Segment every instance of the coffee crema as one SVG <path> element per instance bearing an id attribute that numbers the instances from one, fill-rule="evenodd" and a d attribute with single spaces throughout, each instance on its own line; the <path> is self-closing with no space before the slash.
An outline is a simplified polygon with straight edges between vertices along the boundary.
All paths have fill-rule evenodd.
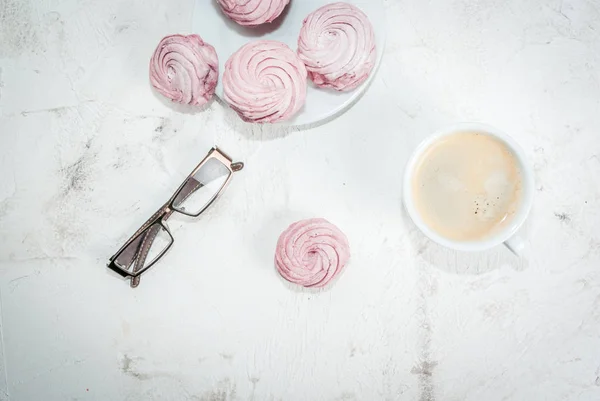
<path id="1" fill-rule="evenodd" d="M 415 207 L 426 225 L 431 229 L 447 239 L 458 241 L 472 241 L 481 240 L 493 235 L 510 223 L 520 202 L 522 194 L 522 176 L 519 164 L 515 156 L 508 146 L 496 137 L 481 132 L 459 132 L 441 138 L 431 144 L 423 153 L 417 161 L 411 183 Z"/>

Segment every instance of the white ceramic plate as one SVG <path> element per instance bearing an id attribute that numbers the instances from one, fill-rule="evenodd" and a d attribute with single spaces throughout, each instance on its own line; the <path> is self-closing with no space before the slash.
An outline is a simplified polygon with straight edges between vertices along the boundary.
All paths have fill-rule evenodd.
<path id="1" fill-rule="evenodd" d="M 193 19 L 193 32 L 199 35 L 207 42 L 214 46 L 219 56 L 220 72 L 220 79 L 215 93 L 222 99 L 223 94 L 222 75 L 225 63 L 232 54 L 248 42 L 263 39 L 276 40 L 286 43 L 291 49 L 296 50 L 299 33 L 304 19 L 312 12 L 322 6 L 334 2 L 334 0 L 292 0 L 282 15 L 273 23 L 254 28 L 243 27 L 228 19 L 221 11 L 219 6 L 215 0 L 196 0 L 196 4 Z M 359 87 L 349 92 L 339 92 L 328 89 L 319 89 L 309 82 L 305 106 L 290 120 L 282 124 L 296 126 L 317 123 L 344 111 L 351 106 L 358 97 L 365 91 L 376 72 L 381 61 L 385 45 L 385 14 L 382 0 L 345 0 L 360 8 L 369 18 L 373 25 L 376 37 L 377 53 L 376 65 L 369 79 Z"/>

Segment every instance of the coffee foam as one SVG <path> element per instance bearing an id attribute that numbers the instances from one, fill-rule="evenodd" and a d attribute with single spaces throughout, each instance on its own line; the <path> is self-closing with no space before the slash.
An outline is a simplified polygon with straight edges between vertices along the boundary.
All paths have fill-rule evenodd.
<path id="1" fill-rule="evenodd" d="M 449 239 L 459 241 L 472 241 L 484 239 L 490 236 L 510 223 L 521 198 L 522 177 L 518 162 L 511 150 L 500 140 L 484 133 L 474 132 L 462 132 L 443 137 L 429 146 L 417 161 L 412 180 L 413 199 L 417 210 L 426 224 L 439 234 Z"/>

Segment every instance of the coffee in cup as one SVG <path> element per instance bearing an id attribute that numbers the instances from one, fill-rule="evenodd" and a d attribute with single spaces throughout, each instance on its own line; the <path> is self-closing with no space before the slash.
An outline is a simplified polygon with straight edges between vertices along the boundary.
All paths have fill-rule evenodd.
<path id="1" fill-rule="evenodd" d="M 509 224 L 520 202 L 521 196 L 522 179 L 519 165 L 512 152 L 505 144 L 495 137 L 478 132 L 459 132 L 436 140 L 425 151 L 417 162 L 412 181 L 413 197 L 414 203 L 423 220 L 432 230 L 449 239 L 459 241 L 473 241 L 483 239 L 499 231 Z"/>
<path id="2" fill-rule="evenodd" d="M 533 174 L 519 145 L 510 137 L 487 125 L 474 123 L 456 125 L 439 131 L 421 144 L 410 159 L 405 172 L 403 201 L 411 218 L 424 234 L 439 243 L 454 249 L 470 251 L 484 250 L 504 242 L 514 253 L 521 253 L 525 245 L 524 240 L 515 234 L 528 215 L 533 199 Z"/>

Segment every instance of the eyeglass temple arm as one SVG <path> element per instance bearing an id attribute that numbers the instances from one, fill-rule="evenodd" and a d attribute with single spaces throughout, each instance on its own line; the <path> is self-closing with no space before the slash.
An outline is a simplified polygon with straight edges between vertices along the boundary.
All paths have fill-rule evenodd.
<path id="1" fill-rule="evenodd" d="M 134 266 L 132 271 L 133 275 L 143 268 L 146 259 L 149 251 L 158 233 L 161 228 L 157 225 L 153 225 L 144 236 L 141 243 L 140 247 L 137 252 L 138 257 L 135 258 Z M 132 277 L 131 276 L 130 285 L 133 289 L 139 285 L 141 276 L 136 276 Z M 169 210 L 164 216 L 161 220 L 165 221 L 171 216 L 173 212 Z"/>
<path id="2" fill-rule="evenodd" d="M 141 241 L 142 241 L 137 253 L 139 255 L 135 259 L 133 270 L 133 274 L 137 273 L 137 272 L 143 268 L 146 259 L 149 251 L 156 236 L 161 227 L 154 225 L 147 232 L 143 237 Z M 134 288 L 138 286 L 140 281 L 140 276 L 135 276 L 131 278 L 131 287 Z"/>

